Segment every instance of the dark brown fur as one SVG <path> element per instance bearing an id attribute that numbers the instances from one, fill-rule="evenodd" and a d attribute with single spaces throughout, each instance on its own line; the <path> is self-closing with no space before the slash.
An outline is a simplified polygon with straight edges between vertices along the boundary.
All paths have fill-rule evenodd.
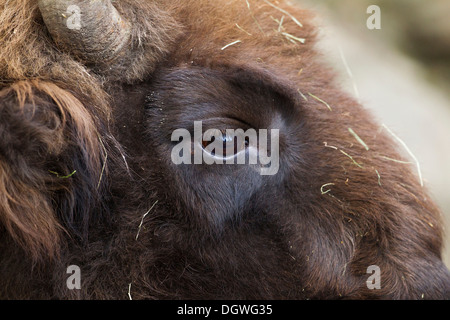
<path id="1" fill-rule="evenodd" d="M 337 88 L 331 72 L 321 65 L 314 48 L 314 28 L 311 13 L 277 3 L 303 23 L 302 29 L 285 14 L 282 31 L 306 39 L 305 44 L 293 43 L 277 30 L 283 13 L 262 1 L 220 1 L 190 0 L 115 2 L 120 12 L 134 23 L 132 53 L 103 70 L 88 66 L 59 51 L 50 38 L 34 0 L 1 1 L 0 6 L 0 263 L 0 298 L 128 299 L 128 289 L 134 299 L 222 298 L 269 299 L 450 298 L 450 274 L 441 260 L 442 224 L 440 213 L 410 167 L 387 159 L 402 159 L 393 140 L 358 103 Z M 247 166 L 175 166 L 170 162 L 171 131 L 213 118 L 223 119 L 218 123 L 232 127 L 232 118 L 259 128 L 280 128 L 280 170 L 277 175 L 262 177 Z M 79 265 L 82 277 L 81 290 L 69 290 L 66 285 L 68 265 Z M 381 290 L 369 290 L 366 285 L 368 266 L 377 265 L 381 270 Z M 347 130 L 352 127 L 370 148 L 367 152 Z M 241 42 L 220 50 L 237 39 Z"/>

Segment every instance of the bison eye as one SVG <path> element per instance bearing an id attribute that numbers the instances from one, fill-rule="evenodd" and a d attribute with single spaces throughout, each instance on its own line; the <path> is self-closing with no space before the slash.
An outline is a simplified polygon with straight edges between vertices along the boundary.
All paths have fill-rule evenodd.
<path id="1" fill-rule="evenodd" d="M 210 140 L 202 140 L 202 144 L 203 150 L 207 152 L 213 156 L 216 156 L 225 158 L 229 156 L 233 156 L 246 149 L 249 145 L 249 138 L 233 130 L 228 130 L 224 131 L 220 131 L 220 134 L 212 136 Z M 216 139 L 220 139 L 217 142 Z"/>

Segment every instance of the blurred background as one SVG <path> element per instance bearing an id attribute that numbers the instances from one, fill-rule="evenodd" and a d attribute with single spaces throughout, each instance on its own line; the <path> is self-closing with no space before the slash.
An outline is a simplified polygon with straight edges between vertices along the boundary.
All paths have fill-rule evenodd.
<path id="1" fill-rule="evenodd" d="M 291 0 L 316 12 L 321 36 L 320 48 L 324 52 L 326 61 L 338 71 L 340 83 L 367 108 L 371 110 L 380 123 L 384 123 L 404 141 L 420 163 L 425 186 L 441 208 L 446 222 L 446 247 L 444 251 L 444 261 L 450 268 L 450 0 L 426 0 Z M 368 30 L 367 21 L 373 13 L 367 13 L 367 9 L 371 4 L 380 7 L 381 29 Z"/>

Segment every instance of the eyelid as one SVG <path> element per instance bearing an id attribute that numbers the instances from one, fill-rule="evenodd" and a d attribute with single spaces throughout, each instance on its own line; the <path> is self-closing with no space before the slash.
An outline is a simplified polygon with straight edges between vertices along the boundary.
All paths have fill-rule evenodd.
<path id="1" fill-rule="evenodd" d="M 202 119 L 202 124 L 204 131 L 205 131 L 209 129 L 217 129 L 223 132 L 224 134 L 226 129 L 242 129 L 245 131 L 251 128 L 256 128 L 247 122 L 235 117 L 213 117 L 215 118 L 210 118 L 203 120 Z"/>

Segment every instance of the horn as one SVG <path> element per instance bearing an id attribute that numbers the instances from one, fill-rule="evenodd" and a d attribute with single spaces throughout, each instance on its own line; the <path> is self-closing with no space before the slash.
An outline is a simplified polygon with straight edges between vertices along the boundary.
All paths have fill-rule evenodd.
<path id="1" fill-rule="evenodd" d="M 38 0 L 38 5 L 45 24 L 50 34 L 57 45 L 60 49 L 73 55 L 87 63 L 98 64 L 108 64 L 124 53 L 126 47 L 130 44 L 131 34 L 130 24 L 122 18 L 116 8 L 112 5 L 111 0 Z"/>

